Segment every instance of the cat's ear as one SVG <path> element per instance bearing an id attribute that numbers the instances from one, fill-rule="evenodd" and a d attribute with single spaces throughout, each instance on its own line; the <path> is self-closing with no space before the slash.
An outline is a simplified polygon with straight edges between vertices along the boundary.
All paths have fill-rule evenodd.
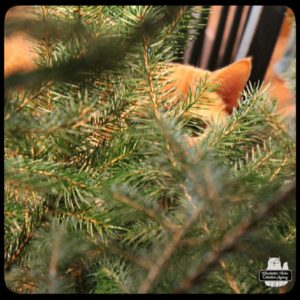
<path id="1" fill-rule="evenodd" d="M 228 66 L 218 70 L 212 73 L 210 77 L 210 81 L 217 86 L 216 92 L 220 95 L 224 102 L 226 106 L 226 112 L 231 113 L 233 108 L 237 106 L 237 103 L 241 92 L 244 88 L 250 76 L 252 65 L 252 57 L 247 57 L 236 62 Z"/>

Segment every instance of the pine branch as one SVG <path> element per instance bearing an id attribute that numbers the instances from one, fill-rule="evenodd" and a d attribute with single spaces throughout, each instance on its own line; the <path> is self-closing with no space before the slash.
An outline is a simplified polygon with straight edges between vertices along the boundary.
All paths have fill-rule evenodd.
<path id="1" fill-rule="evenodd" d="M 177 230 L 173 235 L 172 240 L 169 242 L 156 262 L 150 269 L 146 278 L 141 284 L 138 290 L 138 293 L 146 293 L 150 291 L 153 285 L 157 280 L 166 264 L 176 250 L 181 241 L 184 237 L 187 231 L 194 223 L 198 218 L 203 208 L 201 207 L 196 208 L 193 213 L 187 221 L 182 225 L 181 229 Z"/>
<path id="2" fill-rule="evenodd" d="M 111 196 L 113 196 L 113 198 L 122 203 L 124 203 L 132 207 L 136 210 L 140 211 L 144 213 L 151 219 L 153 219 L 157 221 L 161 224 L 166 228 L 172 232 L 174 232 L 176 227 L 176 226 L 165 219 L 161 216 L 159 215 L 153 210 L 149 208 L 144 207 L 133 201 L 129 198 L 124 195 L 123 195 L 115 193 Z"/>
<path id="3" fill-rule="evenodd" d="M 236 294 L 240 294 L 241 292 L 239 287 L 234 278 L 230 273 L 228 270 L 228 268 L 223 258 L 221 261 L 220 259 L 220 264 L 224 271 L 227 282 L 230 287 Z"/>
<path id="4" fill-rule="evenodd" d="M 6 250 L 4 255 L 5 259 L 5 271 L 9 270 L 10 267 L 18 261 L 23 254 L 24 251 L 34 237 L 35 234 L 38 228 L 46 221 L 45 216 L 48 210 L 46 206 L 40 213 L 39 207 L 33 212 L 31 212 L 30 225 L 26 219 L 24 224 L 23 222 L 22 230 L 16 239 L 9 245 L 8 250 Z M 26 222 L 27 221 L 27 225 Z"/>

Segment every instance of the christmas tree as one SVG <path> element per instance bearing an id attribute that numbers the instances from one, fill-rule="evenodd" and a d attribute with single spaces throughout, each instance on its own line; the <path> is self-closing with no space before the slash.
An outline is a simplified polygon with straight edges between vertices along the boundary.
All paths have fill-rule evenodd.
<path id="1" fill-rule="evenodd" d="M 204 10 L 200 7 L 178 6 L 40 6 L 35 8 L 36 18 L 27 23 L 31 35 L 38 39 L 39 69 L 26 74 L 16 73 L 7 78 L 5 88 L 5 233 L 5 281 L 8 288 L 16 293 L 275 293 L 291 290 L 293 283 L 282 289 L 268 287 L 258 280 L 258 271 L 266 268 L 267 257 L 278 256 L 289 263 L 289 268 L 295 273 L 295 144 L 294 129 L 276 111 L 276 100 L 269 97 L 267 88 L 262 89 L 256 84 L 249 84 L 244 91 L 240 105 L 223 123 L 211 123 L 204 131 L 201 120 L 195 121 L 188 113 L 206 88 L 205 82 L 200 82 L 196 93 L 190 93 L 187 101 L 180 101 L 166 108 L 161 100 L 171 98 L 172 90 L 164 88 L 168 74 L 164 64 L 181 59 L 187 40 L 202 26 L 193 19 Z M 7 31 L 22 27 L 18 22 L 6 25 Z M 188 144 L 186 139 L 201 136 L 198 143 Z"/>

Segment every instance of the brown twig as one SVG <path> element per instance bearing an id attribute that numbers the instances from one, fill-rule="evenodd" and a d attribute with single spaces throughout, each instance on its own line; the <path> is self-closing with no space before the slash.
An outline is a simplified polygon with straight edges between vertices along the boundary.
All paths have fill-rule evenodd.
<path id="1" fill-rule="evenodd" d="M 229 271 L 228 270 L 227 266 L 224 260 L 222 260 L 224 259 L 220 260 L 220 264 L 224 271 L 227 282 L 230 287 L 236 294 L 240 294 L 241 292 L 239 287 L 236 281 Z"/>
<path id="2" fill-rule="evenodd" d="M 14 252 L 11 257 L 11 258 L 6 259 L 4 269 L 7 271 L 10 267 L 13 264 L 17 261 L 22 254 L 24 249 L 25 249 L 26 245 L 29 244 L 29 243 L 33 237 L 33 232 L 26 234 L 25 239 L 21 242 L 19 246 Z"/>
<path id="3" fill-rule="evenodd" d="M 149 55 L 148 51 L 149 45 L 149 41 L 145 36 L 143 39 L 143 50 L 145 67 L 147 72 L 149 84 L 149 89 L 151 101 L 152 101 L 155 114 L 156 118 L 159 119 L 161 118 L 161 115 L 158 107 L 158 103 L 157 94 L 155 91 L 153 83 L 153 71 L 151 68 L 149 60 Z"/>

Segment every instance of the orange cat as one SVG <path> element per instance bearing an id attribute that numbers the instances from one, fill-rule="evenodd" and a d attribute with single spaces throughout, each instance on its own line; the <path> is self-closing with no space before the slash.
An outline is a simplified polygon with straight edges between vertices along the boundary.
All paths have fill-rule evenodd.
<path id="1" fill-rule="evenodd" d="M 232 112 L 233 108 L 237 107 L 241 92 L 244 88 L 249 78 L 252 65 L 250 57 L 240 60 L 230 65 L 216 71 L 212 72 L 191 66 L 178 64 L 167 64 L 172 70 L 167 81 L 171 81 L 165 87 L 166 89 L 174 86 L 178 98 L 181 94 L 185 100 L 188 96 L 189 90 L 194 93 L 200 82 L 206 81 L 206 87 L 215 87 L 214 89 L 205 91 L 201 96 L 198 103 L 190 110 L 193 115 L 201 117 L 202 119 L 211 120 L 219 118 L 222 119 Z"/>

